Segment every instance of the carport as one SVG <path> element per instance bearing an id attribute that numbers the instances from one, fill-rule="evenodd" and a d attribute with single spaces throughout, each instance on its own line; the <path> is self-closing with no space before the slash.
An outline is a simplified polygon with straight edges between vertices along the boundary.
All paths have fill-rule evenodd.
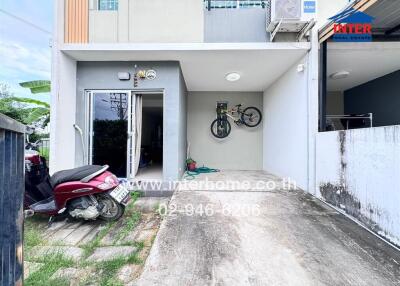
<path id="1" fill-rule="evenodd" d="M 63 121 L 76 121 L 78 125 L 85 126 L 85 111 L 81 110 L 85 103 L 85 91 L 90 90 L 114 90 L 137 93 L 158 91 L 163 93 L 163 181 L 177 180 L 184 174 L 186 157 L 191 156 L 199 165 L 225 170 L 266 170 L 276 175 L 293 177 L 303 188 L 307 188 L 308 138 L 309 87 L 307 82 L 312 73 L 309 63 L 310 42 L 284 43 L 237 43 L 233 44 L 217 43 L 167 44 L 87 44 L 83 45 L 67 44 L 61 49 L 67 60 L 78 67 L 76 73 L 65 72 L 65 88 L 77 90 L 77 97 L 62 97 L 66 105 L 71 105 L 77 112 L 77 118 L 71 118 L 71 112 L 65 115 L 63 110 L 58 110 L 56 114 Z M 210 125 L 216 116 L 216 104 L 219 100 L 228 102 L 228 108 L 238 104 L 258 107 L 263 112 L 263 123 L 255 129 L 234 126 L 230 136 L 223 140 L 215 139 L 210 132 Z M 65 160 L 58 158 L 53 164 L 58 169 L 84 162 L 84 154 L 80 141 L 76 140 L 75 149 L 67 148 L 61 153 L 65 155 Z M 157 73 L 156 79 L 151 81 L 139 80 L 135 86 L 129 81 L 118 80 L 117 72 L 133 72 L 141 69 L 154 69 Z M 233 82 L 226 80 L 226 75 L 233 72 L 240 74 L 240 80 Z M 63 147 L 59 144 L 51 150 L 56 150 Z M 129 162 L 137 160 L 133 154 Z M 292 145 L 293 140 L 298 140 L 298 144 Z M 282 135 L 281 129 L 289 131 Z M 54 136 L 67 136 L 63 133 Z M 87 132 L 84 127 L 84 137 Z"/>

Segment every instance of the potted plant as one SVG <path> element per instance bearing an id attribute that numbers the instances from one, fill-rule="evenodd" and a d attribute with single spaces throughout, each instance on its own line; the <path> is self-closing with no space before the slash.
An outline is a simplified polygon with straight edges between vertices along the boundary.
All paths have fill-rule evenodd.
<path id="1" fill-rule="evenodd" d="M 188 158 L 186 161 L 187 166 L 187 170 L 190 171 L 195 171 L 196 169 L 196 160 L 195 162 L 192 158 Z"/>

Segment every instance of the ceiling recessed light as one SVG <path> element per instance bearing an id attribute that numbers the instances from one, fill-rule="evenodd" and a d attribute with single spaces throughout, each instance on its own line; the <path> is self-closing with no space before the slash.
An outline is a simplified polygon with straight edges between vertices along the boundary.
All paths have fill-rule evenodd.
<path id="1" fill-rule="evenodd" d="M 238 81 L 240 78 L 241 77 L 239 73 L 235 72 L 231 72 L 231 73 L 226 74 L 225 78 L 226 80 L 231 82 Z"/>
<path id="2" fill-rule="evenodd" d="M 350 72 L 346 71 L 338 71 L 340 72 L 336 72 L 330 75 L 330 78 L 334 80 L 342 79 L 347 78 L 350 74 Z"/>

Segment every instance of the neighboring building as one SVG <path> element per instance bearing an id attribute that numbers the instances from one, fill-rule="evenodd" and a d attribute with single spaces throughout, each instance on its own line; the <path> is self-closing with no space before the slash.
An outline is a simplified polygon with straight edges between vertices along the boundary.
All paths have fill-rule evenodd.
<path id="1" fill-rule="evenodd" d="M 316 138 L 316 196 L 337 207 L 370 229 L 399 246 L 400 242 L 400 116 L 399 110 L 400 103 L 400 1 L 383 0 L 375 1 L 356 1 L 350 5 L 360 13 L 352 18 L 328 23 L 320 30 L 321 54 L 321 80 L 319 106 L 320 130 Z M 353 24 L 353 27 L 371 27 L 371 42 L 338 42 L 331 39 L 335 34 L 334 26 L 338 22 Z M 351 37 L 364 39 L 362 33 Z M 338 33 L 339 38 L 348 36 Z"/>
<path id="2" fill-rule="evenodd" d="M 324 26 L 328 17 L 333 16 L 350 1 L 314 1 L 295 0 L 267 1 L 138 0 L 56 0 L 56 20 L 54 33 L 53 54 L 51 145 L 50 167 L 52 172 L 89 163 L 108 164 L 117 175 L 131 179 L 160 179 L 167 181 L 180 179 L 185 171 L 185 160 L 189 155 L 201 165 L 224 170 L 264 170 L 282 177 L 290 177 L 301 188 L 334 205 L 343 205 L 342 200 L 331 201 L 324 194 L 324 185 L 338 183 L 335 177 L 340 169 L 328 168 L 330 157 L 336 155 L 324 147 L 336 142 L 337 134 L 323 142 L 328 133 L 319 133 L 319 127 L 325 127 L 327 108 L 324 103 L 331 101 L 322 90 L 328 85 L 320 76 L 320 72 L 330 68 L 318 57 L 324 54 L 326 41 L 333 36 L 329 26 Z M 219 140 L 211 136 L 210 125 L 215 116 L 217 101 L 227 101 L 230 107 L 241 103 L 245 106 L 255 106 L 263 111 L 263 124 L 254 129 L 232 126 L 232 131 L 228 138 Z M 362 80 L 342 86 L 345 94 L 334 99 L 334 113 L 359 113 L 348 94 L 360 94 L 361 90 L 346 90 L 362 83 Z M 359 0 L 349 4 L 357 10 L 384 9 L 386 4 L 394 1 Z M 382 236 L 400 238 L 400 229 L 385 225 Z M 240 79 L 233 82 L 225 80 L 228 73 L 239 73 Z M 388 20 L 380 23 L 385 32 L 397 22 Z M 397 209 L 389 214 L 391 222 L 400 217 Z M 279 21 L 279 15 L 296 19 Z M 283 12 L 275 7 L 290 7 Z M 364 222 L 356 213 L 349 213 Z M 341 162 L 336 157 L 332 164 Z M 381 221 L 373 216 L 370 221 Z M 383 203 L 376 207 L 387 208 Z M 365 204 L 359 196 L 360 205 Z M 374 36 L 378 33 L 374 26 Z"/>

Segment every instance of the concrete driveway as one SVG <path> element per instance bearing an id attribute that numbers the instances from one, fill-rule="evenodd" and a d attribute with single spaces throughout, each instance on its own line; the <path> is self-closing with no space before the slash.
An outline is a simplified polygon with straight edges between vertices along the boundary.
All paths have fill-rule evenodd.
<path id="1" fill-rule="evenodd" d="M 260 172 L 240 172 L 241 176 L 256 180 L 261 179 L 276 180 L 278 188 L 268 191 L 242 191 L 238 190 L 224 191 L 196 191 L 188 189 L 177 191 L 172 198 L 167 215 L 162 224 L 141 276 L 135 284 L 145 285 L 294 285 L 400 285 L 400 253 L 388 246 L 382 241 L 343 216 L 301 191 L 280 190 L 282 182 L 279 178 Z M 210 175 L 211 181 L 222 176 L 226 178 L 237 178 L 237 172 Z"/>

